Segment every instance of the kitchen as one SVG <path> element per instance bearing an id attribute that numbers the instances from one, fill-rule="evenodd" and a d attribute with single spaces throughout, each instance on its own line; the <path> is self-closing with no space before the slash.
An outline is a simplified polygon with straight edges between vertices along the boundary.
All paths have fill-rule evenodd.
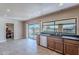
<path id="1" fill-rule="evenodd" d="M 79 30 L 78 32 L 79 28 L 78 26 L 79 22 L 78 11 L 79 10 L 78 6 L 74 7 L 64 10 L 60 11 L 59 11 L 55 13 L 53 13 L 39 17 L 33 19 L 26 22 L 27 24 L 32 22 L 33 23 L 40 23 L 41 24 L 40 28 L 41 26 L 41 30 L 39 35 L 37 35 L 37 44 L 47 49 L 49 49 L 53 51 L 55 51 L 64 55 L 79 55 Z"/>
<path id="2" fill-rule="evenodd" d="M 38 35 L 39 38 L 37 38 L 37 41 L 39 41 L 38 44 L 39 45 L 52 50 L 58 52 L 62 54 L 68 54 L 73 55 L 77 54 L 75 55 L 79 54 L 79 41 L 78 43 L 79 39 L 79 35 L 76 35 L 76 31 L 77 25 L 76 26 L 77 22 L 76 24 L 77 20 L 76 18 L 70 18 L 72 19 L 68 19 L 57 21 L 52 21 L 45 23 L 43 23 L 43 27 L 44 31 L 40 33 L 42 34 Z"/>

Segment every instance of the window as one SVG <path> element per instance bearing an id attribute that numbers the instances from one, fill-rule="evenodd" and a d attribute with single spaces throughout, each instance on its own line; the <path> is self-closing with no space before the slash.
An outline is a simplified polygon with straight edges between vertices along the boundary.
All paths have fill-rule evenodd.
<path id="1" fill-rule="evenodd" d="M 55 25 L 55 32 L 58 32 L 58 25 Z"/>
<path id="2" fill-rule="evenodd" d="M 74 23 L 72 24 L 67 24 L 63 25 L 63 32 L 65 33 L 72 34 L 76 34 L 76 30 L 75 29 L 76 25 Z"/>
<path id="3" fill-rule="evenodd" d="M 54 22 L 45 22 L 47 23 L 43 23 L 43 31 L 48 32 L 54 32 L 55 30 L 54 29 L 55 25 L 54 27 Z"/>
<path id="4" fill-rule="evenodd" d="M 29 33 L 28 31 L 28 37 L 34 39 L 35 39 L 36 35 L 39 35 L 40 33 L 40 24 L 29 24 L 28 29 Z"/>
<path id="5" fill-rule="evenodd" d="M 76 34 L 76 30 L 77 32 L 76 27 L 76 19 L 69 19 L 65 20 L 62 20 L 54 21 L 43 23 L 43 33 L 44 31 L 49 32 L 59 32 L 65 34 Z"/>

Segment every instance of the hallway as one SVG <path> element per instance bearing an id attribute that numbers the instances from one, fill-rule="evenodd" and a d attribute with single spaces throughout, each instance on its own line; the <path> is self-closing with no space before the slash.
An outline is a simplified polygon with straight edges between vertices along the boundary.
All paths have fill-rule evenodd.
<path id="1" fill-rule="evenodd" d="M 8 40 L 7 42 L 1 43 L 0 44 L 0 55 L 60 55 L 60 54 L 45 48 L 41 47 L 42 46 L 37 46 L 36 41 L 31 39 L 21 39 L 17 40 Z"/>

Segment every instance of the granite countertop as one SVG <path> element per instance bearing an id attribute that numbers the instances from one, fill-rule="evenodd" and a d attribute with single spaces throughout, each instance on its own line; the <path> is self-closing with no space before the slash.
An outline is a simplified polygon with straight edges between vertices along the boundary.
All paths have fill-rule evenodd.
<path id="1" fill-rule="evenodd" d="M 70 34 L 66 35 L 60 35 L 58 32 L 57 34 L 55 33 L 52 34 L 48 33 L 43 33 L 39 35 L 48 36 L 54 36 L 59 37 L 63 39 L 68 39 L 75 40 L 79 41 L 79 35 L 68 35 Z"/>
<path id="2" fill-rule="evenodd" d="M 40 34 L 43 36 L 50 36 L 50 34 Z"/>
<path id="3" fill-rule="evenodd" d="M 78 40 L 79 42 L 79 38 L 75 37 L 67 36 L 62 36 L 62 39 L 67 39 L 74 40 Z"/>

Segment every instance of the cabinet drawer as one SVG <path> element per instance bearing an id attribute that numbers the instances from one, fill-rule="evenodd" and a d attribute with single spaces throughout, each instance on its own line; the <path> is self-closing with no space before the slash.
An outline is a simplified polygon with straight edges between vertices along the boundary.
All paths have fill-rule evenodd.
<path id="1" fill-rule="evenodd" d="M 68 43 L 75 44 L 79 45 L 79 41 L 72 40 L 64 39 L 64 43 Z"/>

